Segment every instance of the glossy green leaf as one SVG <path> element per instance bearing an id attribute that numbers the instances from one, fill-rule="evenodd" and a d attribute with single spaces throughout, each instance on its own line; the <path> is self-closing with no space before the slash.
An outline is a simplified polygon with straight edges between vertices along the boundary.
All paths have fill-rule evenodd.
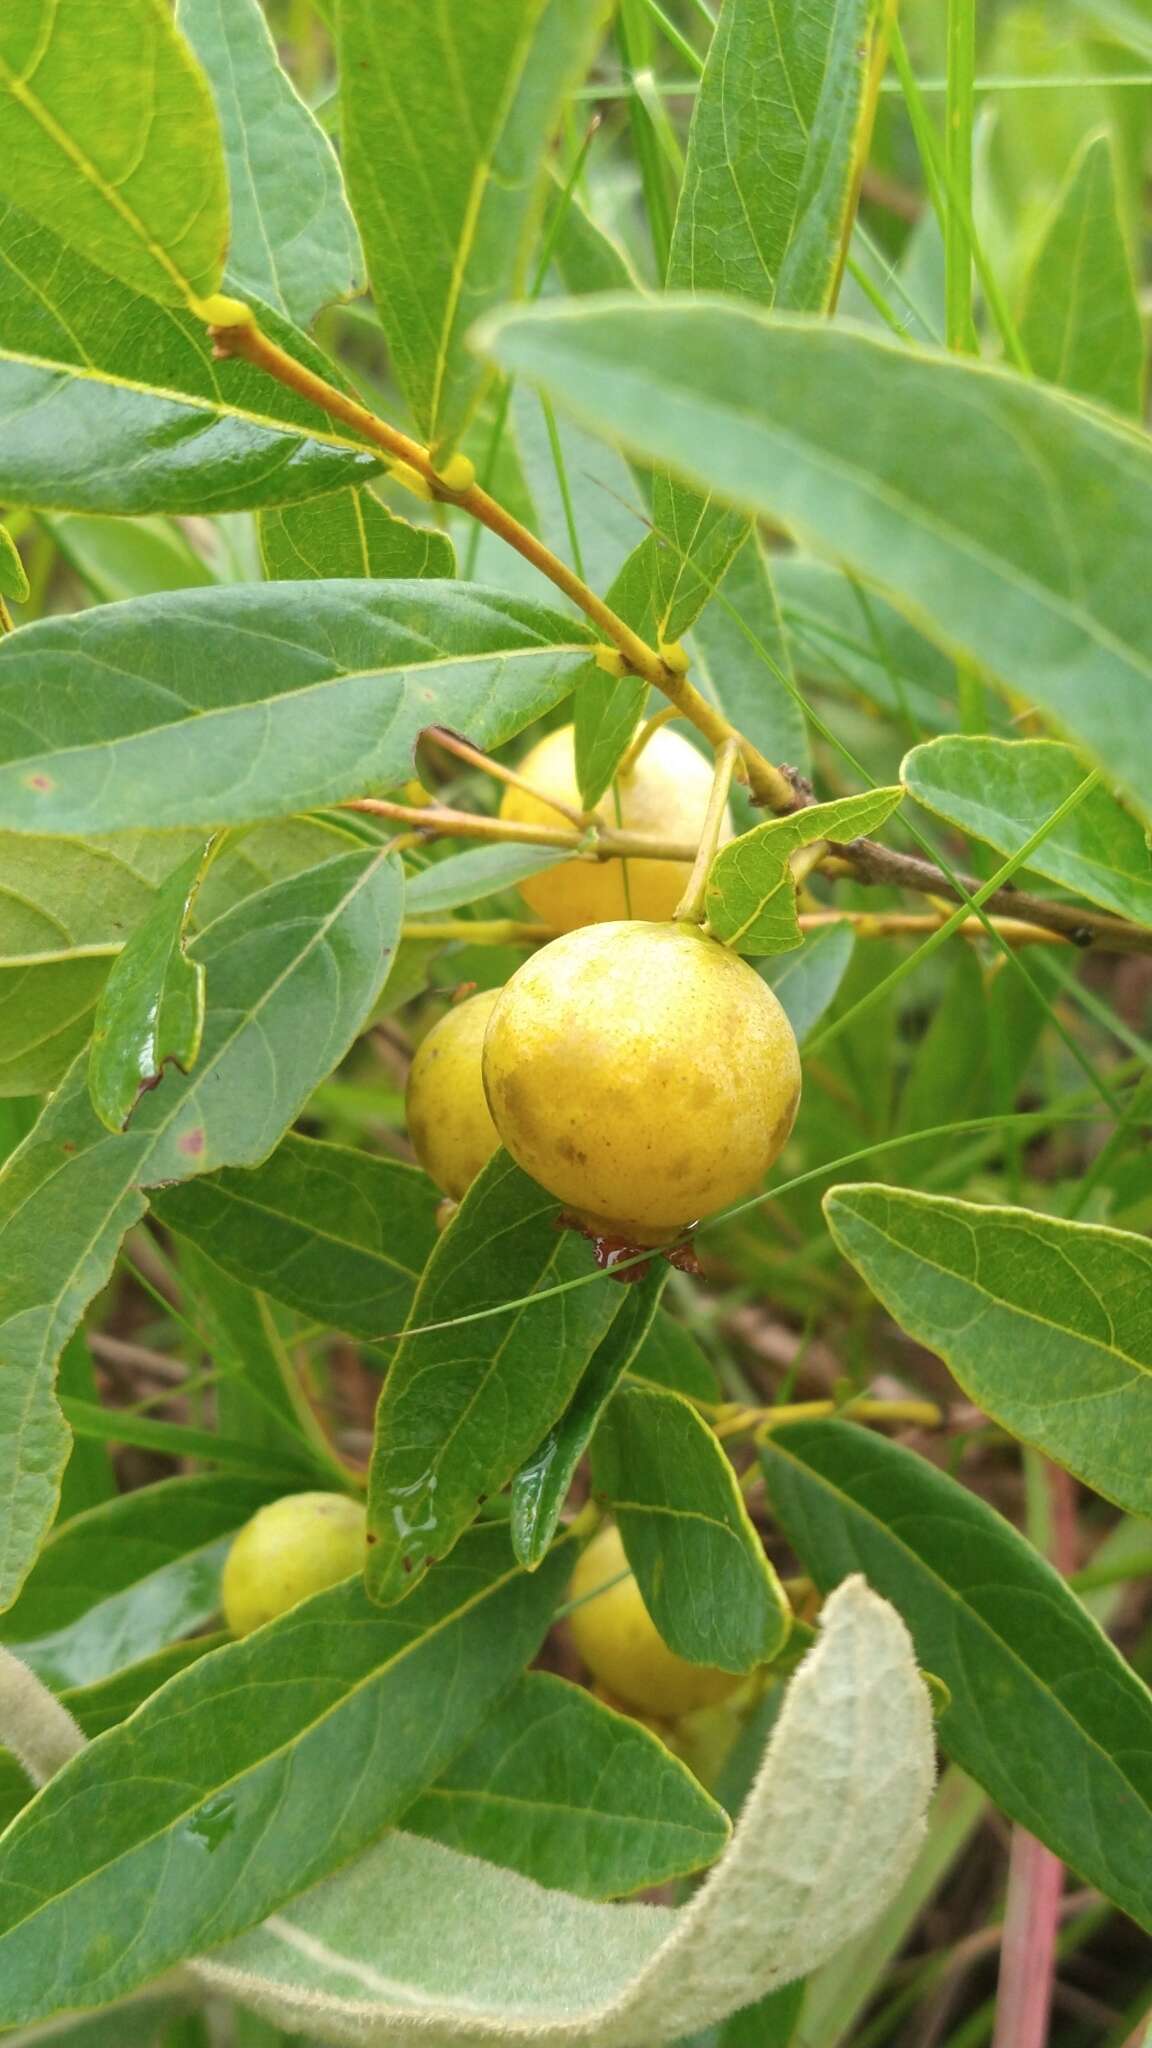
<path id="1" fill-rule="evenodd" d="M 504 368 L 544 385 L 589 424 L 792 530 L 805 544 L 844 562 L 912 615 L 932 636 L 984 666 L 1010 690 L 1048 712 L 1152 816 L 1152 616 L 1143 601 L 1144 567 L 1152 550 L 1152 448 L 1145 439 L 1051 388 L 966 359 L 915 351 L 845 327 L 770 318 L 726 303 L 670 299 L 638 306 L 625 299 L 523 309 L 489 323 L 483 340 Z M 922 459 L 930 446 L 965 450 L 963 468 Z"/>
<path id="2" fill-rule="evenodd" d="M 228 288 L 258 297 L 303 327 L 324 304 L 352 296 L 362 285 L 363 271 L 357 231 L 345 198 L 339 166 L 332 145 L 280 65 L 264 12 L 257 0 L 177 0 L 177 23 L 203 65 L 215 98 L 223 134 L 231 203 L 231 233 L 228 249 Z"/>
<path id="3" fill-rule="evenodd" d="M 1020 338 L 1034 373 L 1068 390 L 1138 417 L 1142 410 L 1145 346 L 1143 326 L 1129 251 L 1120 215 L 1113 146 L 1108 133 L 1091 136 L 1072 165 L 1029 276 L 1020 328 Z"/>
<path id="4" fill-rule="evenodd" d="M 219 128 L 207 82 L 160 0 L 120 0 L 112 13 L 98 0 L 8 0 L 0 27 L 0 190 L 70 242 L 81 245 L 100 268 L 156 301 L 174 305 L 215 292 L 220 284 L 228 235 L 227 181 Z M 92 71 L 98 53 L 98 88 Z"/>
<path id="5" fill-rule="evenodd" d="M 124 1130 L 141 1094 L 158 1085 L 169 1062 L 189 1074 L 198 1056 L 204 1024 L 205 978 L 203 965 L 187 956 L 188 927 L 206 853 L 202 848 L 165 880 L 149 913 L 115 961 L 96 1008 L 89 1064 L 89 1091 L 98 1116 L 111 1131 Z"/>
<path id="6" fill-rule="evenodd" d="M 482 312 L 517 295 L 523 280 L 532 231 L 542 209 L 545 154 L 570 89 L 580 83 L 599 41 L 605 10 L 600 0 L 483 0 L 450 14 L 431 13 L 419 0 L 395 0 L 384 13 L 370 0 L 339 0 L 343 143 L 346 172 L 362 233 L 373 292 L 394 368 L 422 439 L 437 446 L 457 437 L 481 396 L 487 372 L 465 343 L 468 329 Z"/>
<path id="7" fill-rule="evenodd" d="M 19 603 L 25 602 L 29 594 L 29 585 L 21 556 L 7 528 L 0 524 L 0 598 Z"/>
<path id="8" fill-rule="evenodd" d="M 757 0 L 725 0 L 712 40 L 694 111 L 666 281 L 670 290 L 720 292 L 767 307 L 814 313 L 827 311 L 835 293 L 862 147 L 871 124 L 875 94 L 868 93 L 875 0 L 828 0 L 766 8 Z M 651 557 L 658 573 L 661 638 L 675 641 L 703 609 L 748 529 L 740 514 L 658 471 L 654 482 L 652 518 L 665 546 Z"/>
<path id="9" fill-rule="evenodd" d="M 855 929 L 845 920 L 806 934 L 800 949 L 793 949 L 786 957 L 776 956 L 759 970 L 785 1010 L 800 1045 L 835 998 L 851 960 L 855 944 Z"/>
<path id="10" fill-rule="evenodd" d="M 685 1397 L 648 1385 L 628 1384 L 614 1393 L 591 1448 L 595 1494 L 611 1505 L 644 1603 L 669 1647 L 690 1661 L 740 1673 L 777 1655 L 788 1635 L 792 1617 L 785 1596 L 750 1518 L 735 1473 L 715 1435 Z"/>
<path id="11" fill-rule="evenodd" d="M 0 1621 L 0 1640 L 55 1690 L 89 1687 L 155 1654 L 179 1638 L 202 1630 L 219 1611 L 220 1572 L 231 1540 L 246 1520 L 275 1495 L 272 1487 L 239 1478 L 198 1477 L 165 1480 L 113 1498 L 64 1524 L 49 1538 L 20 1595 Z"/>
<path id="12" fill-rule="evenodd" d="M 806 771 L 810 765 L 808 739 L 802 701 L 789 686 L 791 657 L 774 586 L 774 573 L 755 535 L 740 546 L 725 575 L 718 595 L 705 606 L 694 626 L 692 678 L 696 685 L 767 758 Z"/>
<path id="13" fill-rule="evenodd" d="M 911 750 L 900 767 L 907 793 L 963 831 L 1008 855 L 1019 850 L 1083 781 L 1084 764 L 1072 749 L 1055 742 L 948 735 Z M 1027 863 L 1030 868 L 1117 915 L 1152 927 L 1152 853 L 1145 828 L 1104 788 L 1094 788 L 1067 818 L 1046 834 Z"/>
<path id="14" fill-rule="evenodd" d="M 201 1059 L 193 1076 L 171 1075 L 142 1102 L 128 1134 L 112 1135 L 98 1121 L 88 1098 L 82 1062 L 75 1065 L 29 1135 L 0 1171 L 0 1418 L 0 1484 L 9 1507 L 0 1532 L 0 1607 L 8 1606 L 19 1589 L 53 1516 L 68 1439 L 52 1389 L 56 1357 L 89 1300 L 104 1285 L 122 1235 L 144 1212 L 143 1188 L 232 1164 L 256 1164 L 265 1158 L 370 1014 L 399 934 L 399 867 L 385 855 L 365 848 L 248 898 L 197 941 L 196 955 L 206 967 L 209 1000 Z"/>
<path id="15" fill-rule="evenodd" d="M 191 1240 L 229 1274 L 318 1320 L 363 1338 L 379 1338 L 403 1326 L 418 1279 L 437 1240 L 435 1217 L 440 1195 L 424 1173 L 397 1160 L 289 1134 L 263 1164 L 247 1171 L 224 1171 L 154 1195 L 153 1211 L 165 1225 Z"/>
<path id="16" fill-rule="evenodd" d="M 1044 1840 L 1071 1868 L 1147 1927 L 1152 1918 L 1152 1696 L 1056 1573 L 990 1506 L 925 1460 L 851 1423 L 793 1424 L 772 1433 L 762 1452 L 771 1503 L 790 1541 L 821 1588 L 857 1571 L 897 1606 L 911 1629 L 921 1666 L 942 1678 L 952 1696 L 936 1722 L 945 1750 L 983 1785 L 1004 1812 Z"/>
<path id="17" fill-rule="evenodd" d="M 425 581 L 386 585 L 341 580 L 312 584 L 224 587 L 108 607 L 26 628 L 0 645 L 0 826 L 81 836 L 144 824 L 154 827 L 242 822 L 385 791 L 411 774 L 413 746 L 425 726 L 444 722 L 484 747 L 499 744 L 562 699 L 588 644 L 582 630 L 556 612 L 467 586 Z M 59 681 L 29 697 L 29 678 L 42 678 L 47 665 Z"/>
<path id="18" fill-rule="evenodd" d="M 370 1551 L 365 1579 L 375 1599 L 395 1602 L 450 1550 L 474 1518 L 481 1500 L 505 1486 L 564 1410 L 601 1339 L 621 1306 L 621 1292 L 607 1281 L 456 1328 L 424 1329 L 555 1286 L 591 1271 L 591 1252 L 579 1234 L 556 1228 L 557 1204 L 500 1151 L 474 1183 L 432 1253 L 411 1309 L 412 1334 L 403 1336 L 383 1389 L 377 1413 L 369 1492 Z"/>
<path id="19" fill-rule="evenodd" d="M 708 1357 L 690 1331 L 663 1309 L 657 1309 L 656 1315 L 630 1367 L 632 1375 L 699 1400 L 719 1402 L 723 1397 L 719 1379 Z"/>
<path id="20" fill-rule="evenodd" d="M 316 407 L 238 359 L 215 360 L 208 330 L 195 316 L 175 307 L 162 308 L 115 281 L 12 205 L 0 212 L 0 498 L 57 511 L 127 514 L 223 512 L 295 502 L 378 473 L 382 460 Z M 261 310 L 261 325 L 287 350 L 323 374 L 331 370 L 324 356 L 270 310 Z"/>
<path id="21" fill-rule="evenodd" d="M 567 852 L 526 845 L 491 845 L 472 849 L 438 862 L 409 877 L 406 887 L 406 912 L 411 919 L 431 918 L 442 912 L 479 901 L 518 885 L 522 880 L 571 858 Z"/>
<path id="22" fill-rule="evenodd" d="M 383 1832 L 461 1749 L 537 1647 L 569 1561 L 563 1550 L 533 1579 L 513 1568 L 503 1529 L 476 1531 L 403 1607 L 388 1615 L 374 1608 L 355 1579 L 313 1598 L 246 1639 L 217 1650 L 174 1678 L 130 1719 L 73 1760 L 9 1829 L 0 1848 L 0 2023 L 19 2025 L 126 1994 L 180 1960 L 252 1926 L 293 1893 L 342 1866 Z M 134 1939 L 92 1950 L 127 1913 Z M 99 1803 L 100 1826 L 78 1827 L 77 1815 Z M 454 1682 L 466 1665 L 468 1686 Z"/>
<path id="23" fill-rule="evenodd" d="M 709 929 L 716 938 L 742 952 L 753 954 L 779 953 L 800 946 L 802 937 L 797 919 L 796 884 L 790 864 L 792 854 L 822 838 L 843 844 L 878 829 L 899 805 L 903 791 L 892 787 L 813 805 L 758 826 L 722 847 L 709 872 L 705 903 Z"/>
<path id="24" fill-rule="evenodd" d="M 629 1286 L 625 1299 L 589 1362 L 567 1408 L 514 1479 L 511 1498 L 512 1541 L 518 1558 L 532 1569 L 548 1551 L 580 1461 L 624 1372 L 631 1368 L 650 1331 L 669 1272 L 662 1261 L 653 1261 L 643 1279 Z"/>
<path id="25" fill-rule="evenodd" d="M 1037 1445 L 1095 1489 L 1135 1513 L 1152 1514 L 1152 1472 L 1145 1451 L 1152 1414 L 1152 1334 L 1147 1321 L 1152 1292 L 1152 1243 L 1137 1235 L 1007 1207 L 987 1207 L 899 1189 L 848 1185 L 830 1190 L 823 1205 L 835 1240 L 902 1327 L 944 1358 L 970 1398 L 1017 1437 Z"/>
<path id="26" fill-rule="evenodd" d="M 450 537 L 430 526 L 418 526 L 390 512 L 368 488 L 349 488 L 301 503 L 273 509 L 260 514 L 260 544 L 266 575 L 273 580 L 340 577 L 384 579 L 452 576 L 455 572 L 455 552 Z"/>
<path id="27" fill-rule="evenodd" d="M 927 1697 L 898 1617 L 858 1582 L 828 1605 L 819 1644 L 792 1683 L 768 1750 L 727 1851 L 683 1911 L 582 1901 L 439 1846 L 396 1833 L 345 1873 L 287 1907 L 273 1922 L 198 1966 L 212 1987 L 308 2033 L 342 2028 L 351 2006 L 364 2048 L 400 2048 L 411 2042 L 414 2005 L 424 2029 L 453 2037 L 465 2005 L 469 2040 L 495 2047 L 522 2033 L 545 2048 L 618 2048 L 674 2042 L 808 1970 L 884 1909 L 916 1850 L 932 1775 L 932 1741 Z"/>
<path id="28" fill-rule="evenodd" d="M 667 1747 L 633 1720 L 604 1706 L 585 1690 L 547 1673 L 531 1673 L 501 1702 L 469 1746 L 403 1817 L 403 1828 L 524 1875 L 560 1892 L 598 1900 L 615 1898 L 670 1881 L 712 1862 L 724 1849 L 730 1832 L 726 1816 Z"/>

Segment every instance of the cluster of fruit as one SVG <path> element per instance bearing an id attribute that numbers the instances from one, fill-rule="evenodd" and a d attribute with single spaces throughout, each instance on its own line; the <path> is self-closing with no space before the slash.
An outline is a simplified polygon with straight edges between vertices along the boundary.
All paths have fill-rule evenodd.
<path id="1" fill-rule="evenodd" d="M 439 1188 L 457 1202 L 499 1144 L 594 1238 L 615 1248 L 671 1246 L 695 1223 L 758 1185 L 789 1135 L 800 1096 L 800 1058 L 787 1016 L 758 973 L 692 923 L 673 919 L 688 873 L 676 860 L 615 859 L 560 862 L 522 884 L 524 896 L 543 921 L 562 932 L 521 966 L 502 989 L 477 994 L 448 1011 L 424 1040 L 412 1065 L 407 1098 L 408 1133 L 419 1160 Z M 689 841 L 699 836 L 711 784 L 706 762 L 687 741 L 666 729 L 657 732 L 616 786 L 621 822 L 628 830 L 670 830 Z M 540 796 L 509 790 L 501 815 L 536 822 L 549 816 L 548 796 L 577 801 L 572 727 L 550 734 L 523 765 Z"/>
<path id="2" fill-rule="evenodd" d="M 618 1530 L 610 1525 L 601 1529 L 582 1553 L 571 1582 L 573 1640 L 603 1699 L 664 1731 L 686 1713 L 721 1702 L 744 1682 L 740 1677 L 691 1664 L 671 1651 L 657 1632 L 628 1566 Z M 242 1636 L 273 1620 L 307 1598 L 363 1570 L 366 1541 L 366 1515 L 363 1505 L 349 1496 L 321 1491 L 286 1496 L 259 1510 L 234 1539 L 223 1571 L 222 1594 L 224 1617 L 233 1634 Z"/>
<path id="3" fill-rule="evenodd" d="M 689 922 L 674 919 L 689 871 L 677 860 L 565 860 L 524 882 L 523 895 L 544 923 L 562 932 L 521 966 L 502 989 L 477 994 L 451 1008 L 425 1038 L 413 1061 L 407 1095 L 408 1134 L 422 1166 L 447 1197 L 459 1201 L 500 1144 L 593 1238 L 619 1248 L 674 1247 L 689 1226 L 757 1185 L 787 1139 L 799 1100 L 800 1070 L 795 1038 L 780 1004 L 752 968 Z M 571 1630 L 576 1647 L 603 1697 L 641 1718 L 655 1717 L 662 1729 L 695 1709 L 718 1704 L 741 1684 L 739 1677 L 691 1664 L 668 1649 L 647 1612 L 616 1527 L 608 1525 L 586 1547 L 573 1574 Z M 365 1509 L 349 1497 L 318 1493 L 289 1496 L 258 1512 L 232 1545 L 222 1584 L 225 1618 L 242 1635 L 364 1565 Z M 612 822 L 631 831 L 671 831 L 691 844 L 700 834 L 711 785 L 707 764 L 687 740 L 661 729 L 617 781 Z M 501 815 L 526 822 L 553 821 L 549 797 L 577 802 L 573 730 L 569 726 L 546 737 L 523 765 L 539 796 L 511 788 Z"/>

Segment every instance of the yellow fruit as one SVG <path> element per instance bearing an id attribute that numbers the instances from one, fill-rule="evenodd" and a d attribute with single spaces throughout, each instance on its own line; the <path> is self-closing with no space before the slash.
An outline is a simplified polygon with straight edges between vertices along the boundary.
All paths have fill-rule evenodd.
<path id="1" fill-rule="evenodd" d="M 672 916 L 684 891 L 690 870 L 688 863 L 642 859 L 575 860 L 554 866 L 518 885 L 525 900 L 545 923 L 566 931 L 591 923 L 626 918 L 661 920 Z M 649 739 L 633 770 L 620 775 L 598 805 L 596 814 L 607 826 L 647 833 L 693 845 L 699 840 L 713 779 L 710 763 L 680 734 L 662 727 Z M 572 726 L 548 734 L 521 762 L 519 772 L 535 787 L 579 807 Z M 499 815 L 508 820 L 554 827 L 567 821 L 545 802 L 513 787 L 506 790 Z M 723 837 L 732 836 L 728 819 Z"/>
<path id="2" fill-rule="evenodd" d="M 689 1663 L 667 1647 L 646 1610 L 636 1581 L 629 1571 L 621 1537 L 615 1525 L 601 1529 L 580 1557 L 571 1582 L 570 1599 L 584 1601 L 570 1615 L 570 1626 L 577 1650 L 595 1679 L 628 1708 L 667 1720 L 722 1701 L 744 1684 L 743 1676 Z"/>
<path id="3" fill-rule="evenodd" d="M 422 1167 L 443 1192 L 458 1202 L 501 1143 L 487 1105 L 480 1064 L 485 1033 L 499 990 L 481 992 L 449 1009 L 424 1039 L 413 1060 L 407 1085 L 406 1108 L 408 1135 Z"/>
<path id="4" fill-rule="evenodd" d="M 499 1137 L 520 1166 L 598 1235 L 642 1245 L 657 1245 L 757 1186 L 786 1141 L 798 1106 L 801 1078 L 796 1039 L 777 999 L 747 963 L 687 923 L 620 922 L 586 927 L 553 941 L 520 967 L 496 998 L 484 1044 L 484 1084 Z"/>
<path id="5" fill-rule="evenodd" d="M 258 1511 L 236 1536 L 225 1564 L 222 1582 L 222 1605 L 226 1623 L 235 1635 L 243 1636 L 315 1594 L 362 1570 L 365 1548 L 366 1519 L 364 1506 L 346 1495 L 321 1492 L 306 1492 L 283 1497 Z"/>

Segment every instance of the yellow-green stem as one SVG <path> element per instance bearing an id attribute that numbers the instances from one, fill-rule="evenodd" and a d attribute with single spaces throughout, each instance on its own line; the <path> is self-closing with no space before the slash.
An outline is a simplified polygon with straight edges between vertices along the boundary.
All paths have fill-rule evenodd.
<path id="1" fill-rule="evenodd" d="M 685 891 L 674 912 L 676 921 L 702 923 L 709 874 L 725 823 L 728 797 L 739 754 L 738 745 L 734 739 L 725 742 L 717 752 L 712 786 L 699 844 Z"/>
<path id="2" fill-rule="evenodd" d="M 571 568 L 473 480 L 463 489 L 451 489 L 438 473 L 429 450 L 314 373 L 266 337 L 252 317 L 243 321 L 209 328 L 219 357 L 239 356 L 351 428 L 363 440 L 412 470 L 434 500 L 459 506 L 520 553 L 572 601 L 619 652 L 628 670 L 660 689 L 715 747 L 736 738 L 752 792 L 766 806 L 784 814 L 797 808 L 796 794 L 787 777 L 733 728 L 729 720 L 621 618 Z"/>

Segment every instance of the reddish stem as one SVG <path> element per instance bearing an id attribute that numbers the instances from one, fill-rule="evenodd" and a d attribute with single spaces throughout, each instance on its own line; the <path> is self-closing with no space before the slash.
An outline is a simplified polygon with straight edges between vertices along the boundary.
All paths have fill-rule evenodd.
<path id="1" fill-rule="evenodd" d="M 1057 1959 L 1057 1942 L 1064 1878 L 1063 1862 L 1026 1830 L 1017 1825 L 1013 1830 L 999 1978 L 993 2048 L 1046 2048 Z M 1070 1475 L 1051 1464 L 1046 1469 L 1049 1496 L 1052 1561 L 1065 1576 L 1077 1569 L 1076 1494 Z"/>

